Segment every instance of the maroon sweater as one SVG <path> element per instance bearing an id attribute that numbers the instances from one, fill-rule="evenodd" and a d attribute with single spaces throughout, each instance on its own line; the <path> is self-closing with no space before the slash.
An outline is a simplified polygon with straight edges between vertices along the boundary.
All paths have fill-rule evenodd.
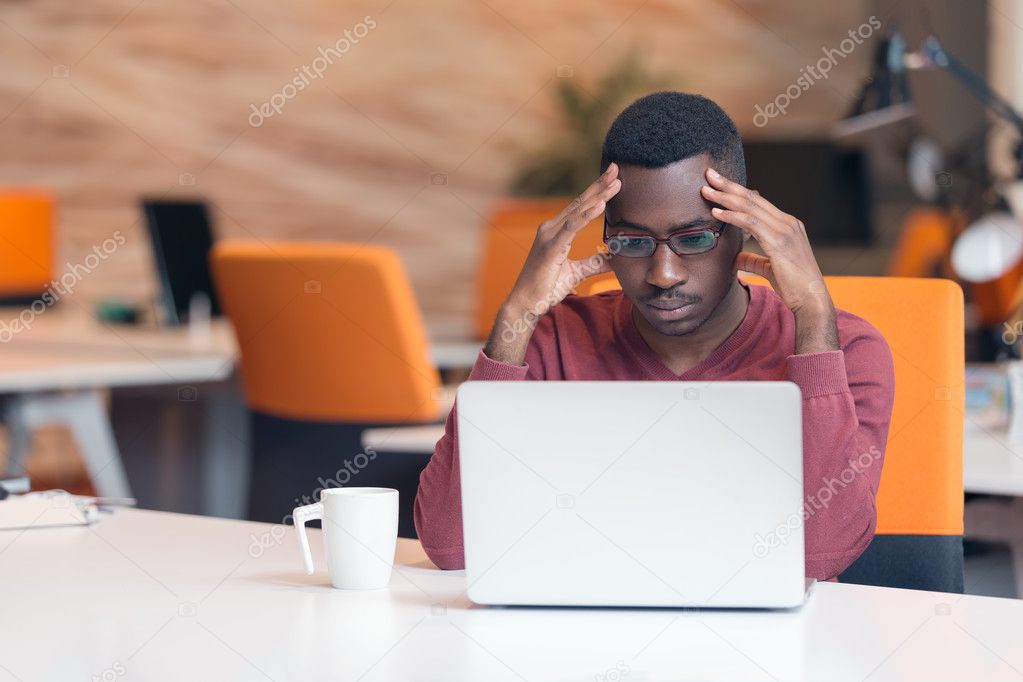
<path id="1" fill-rule="evenodd" d="M 570 296 L 539 320 L 528 347 L 524 367 L 494 361 L 481 352 L 468 380 L 787 380 L 798 384 L 803 397 L 804 511 L 806 575 L 826 580 L 837 576 L 863 552 L 873 537 L 876 523 L 875 498 L 881 472 L 894 395 L 894 371 L 890 349 L 881 334 L 865 320 L 842 310 L 836 312 L 841 350 L 795 356 L 795 318 L 777 294 L 766 286 L 749 286 L 750 301 L 746 315 L 734 332 L 704 360 L 679 376 L 667 368 L 642 338 L 632 320 L 632 304 L 620 291 L 586 297 Z M 447 419 L 445 432 L 421 478 L 415 505 L 415 523 L 426 554 L 442 569 L 464 568 L 456 406 Z"/>

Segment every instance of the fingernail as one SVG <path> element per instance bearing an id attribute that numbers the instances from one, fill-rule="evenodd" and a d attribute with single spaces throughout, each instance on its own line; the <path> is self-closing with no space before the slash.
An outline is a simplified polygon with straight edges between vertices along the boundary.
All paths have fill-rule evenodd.
<path id="1" fill-rule="evenodd" d="M 722 211 L 723 210 L 717 207 L 712 207 L 712 209 L 711 209 L 713 214 L 720 214 Z"/>
<path id="2" fill-rule="evenodd" d="M 709 168 L 711 169 L 708 169 L 710 174 L 713 178 L 719 178 L 721 177 L 719 173 L 715 170 L 713 168 Z"/>

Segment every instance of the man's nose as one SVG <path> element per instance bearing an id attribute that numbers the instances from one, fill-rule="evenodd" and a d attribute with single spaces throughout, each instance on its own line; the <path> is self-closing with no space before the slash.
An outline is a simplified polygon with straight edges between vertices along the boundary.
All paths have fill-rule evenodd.
<path id="1" fill-rule="evenodd" d="M 659 243 L 654 253 L 649 257 L 646 278 L 647 283 L 662 289 L 668 289 L 688 281 L 689 274 L 681 257 L 677 255 L 664 243 Z"/>

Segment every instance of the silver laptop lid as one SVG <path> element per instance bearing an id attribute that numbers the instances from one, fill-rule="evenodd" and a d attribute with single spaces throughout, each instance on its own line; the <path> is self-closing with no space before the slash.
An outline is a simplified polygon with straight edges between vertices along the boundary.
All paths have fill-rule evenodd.
<path id="1" fill-rule="evenodd" d="M 465 554 L 469 598 L 480 604 L 631 606 L 791 607 L 802 603 L 805 589 L 804 569 L 801 398 L 797 385 L 785 382 L 467 382 L 458 389 L 458 424 Z"/>

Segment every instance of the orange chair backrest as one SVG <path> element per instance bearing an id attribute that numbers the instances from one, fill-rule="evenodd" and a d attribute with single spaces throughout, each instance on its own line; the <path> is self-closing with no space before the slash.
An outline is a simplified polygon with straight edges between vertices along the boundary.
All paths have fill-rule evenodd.
<path id="1" fill-rule="evenodd" d="M 50 286 L 54 276 L 54 197 L 47 192 L 34 190 L 0 190 L 0 297 L 30 296 L 40 294 Z"/>
<path id="2" fill-rule="evenodd" d="M 352 244 L 226 241 L 216 244 L 210 256 L 217 293 L 234 327 L 241 354 L 241 368 L 247 403 L 252 409 L 275 416 L 303 420 L 365 423 L 430 421 L 440 417 L 435 391 L 440 384 L 437 370 L 430 361 L 428 343 L 418 306 L 400 258 L 392 250 L 377 246 Z"/>
<path id="3" fill-rule="evenodd" d="M 498 310 L 510 292 L 530 250 L 540 224 L 556 216 L 573 200 L 569 197 L 560 198 L 504 199 L 494 207 L 485 234 L 479 277 L 475 329 L 478 338 L 485 338 L 489 335 Z M 598 218 L 582 229 L 575 238 L 570 254 L 572 259 L 583 259 L 600 252 L 603 246 L 602 218 Z"/>
<path id="4" fill-rule="evenodd" d="M 587 296 L 621 289 L 621 286 L 613 272 L 608 272 L 593 276 L 586 279 L 576 287 L 576 293 L 581 296 Z"/>
<path id="5" fill-rule="evenodd" d="M 895 277 L 932 277 L 951 273 L 950 256 L 954 237 L 965 226 L 963 216 L 935 207 L 919 207 L 910 211 L 903 220 L 903 226 L 887 269 L 887 275 Z"/>
<path id="6" fill-rule="evenodd" d="M 962 289 L 954 281 L 943 279 L 879 277 L 824 277 L 836 307 L 864 318 L 876 327 L 886 339 L 892 352 L 896 381 L 893 411 L 878 497 L 878 534 L 962 535 L 963 529 L 963 440 L 965 393 L 964 316 Z M 616 289 L 616 280 L 596 279 L 593 288 L 603 287 L 604 291 Z M 743 273 L 742 279 L 752 284 L 769 286 L 765 278 Z"/>

